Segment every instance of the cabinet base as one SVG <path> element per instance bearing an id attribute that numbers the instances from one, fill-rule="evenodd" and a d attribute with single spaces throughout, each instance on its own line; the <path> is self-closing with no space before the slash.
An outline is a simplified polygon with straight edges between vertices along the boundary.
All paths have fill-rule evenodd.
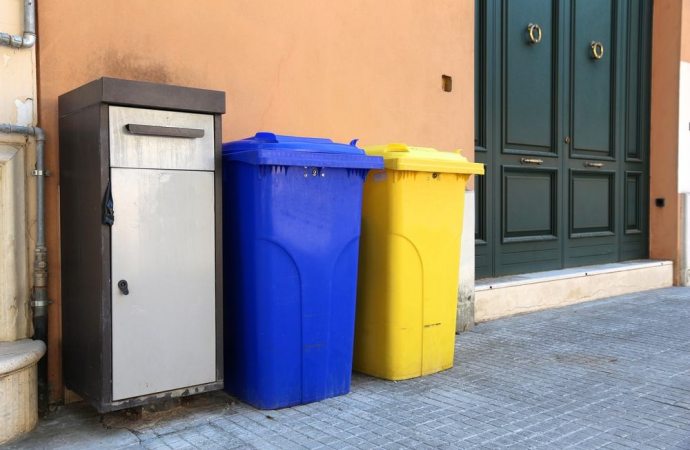
<path id="1" fill-rule="evenodd" d="M 225 382 L 221 381 L 215 382 L 173 390 L 151 394 L 113 402 L 100 402 L 96 400 L 85 398 L 86 401 L 94 406 L 99 413 L 105 413 L 135 407 L 146 405 L 171 399 L 189 396 L 222 389 Z"/>

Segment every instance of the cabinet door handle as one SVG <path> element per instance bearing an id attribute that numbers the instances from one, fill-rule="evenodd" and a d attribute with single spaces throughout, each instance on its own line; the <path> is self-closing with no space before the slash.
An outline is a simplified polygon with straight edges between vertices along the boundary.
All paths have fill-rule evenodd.
<path id="1" fill-rule="evenodd" d="M 128 282 L 125 280 L 120 280 L 117 285 L 119 287 L 118 288 L 123 295 L 129 295 L 129 293 Z"/>
<path id="2" fill-rule="evenodd" d="M 205 133 L 203 129 L 175 127 L 158 126 L 138 124 L 128 124 L 124 127 L 130 134 L 148 136 L 183 138 L 194 139 L 203 137 Z"/>

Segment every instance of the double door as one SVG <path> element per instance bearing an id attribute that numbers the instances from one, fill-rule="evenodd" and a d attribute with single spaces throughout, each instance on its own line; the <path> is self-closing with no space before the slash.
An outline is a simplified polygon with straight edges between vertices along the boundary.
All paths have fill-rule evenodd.
<path id="1" fill-rule="evenodd" d="M 648 126 L 651 2 L 647 0 L 478 0 L 476 4 L 475 109 L 476 161 L 486 164 L 486 176 L 476 178 L 476 278 L 522 273 L 647 257 L 648 215 Z"/>

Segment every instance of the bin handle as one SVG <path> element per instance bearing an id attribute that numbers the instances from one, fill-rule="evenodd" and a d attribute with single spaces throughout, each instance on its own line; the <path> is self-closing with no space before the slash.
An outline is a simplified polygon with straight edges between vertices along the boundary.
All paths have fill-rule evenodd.
<path id="1" fill-rule="evenodd" d="M 402 143 L 392 143 L 387 146 L 386 151 L 391 152 L 409 152 L 409 149 L 407 145 Z"/>

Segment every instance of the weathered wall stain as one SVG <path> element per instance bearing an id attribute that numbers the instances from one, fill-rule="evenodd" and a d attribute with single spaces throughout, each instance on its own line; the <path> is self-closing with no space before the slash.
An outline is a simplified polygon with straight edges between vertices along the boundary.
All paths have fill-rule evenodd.
<path id="1" fill-rule="evenodd" d="M 146 57 L 139 54 L 122 52 L 116 49 L 110 49 L 94 54 L 94 59 L 91 63 L 92 66 L 101 68 L 103 76 L 161 83 L 169 83 L 172 78 L 169 71 L 169 67 L 162 61 L 157 61 L 154 53 Z"/>

